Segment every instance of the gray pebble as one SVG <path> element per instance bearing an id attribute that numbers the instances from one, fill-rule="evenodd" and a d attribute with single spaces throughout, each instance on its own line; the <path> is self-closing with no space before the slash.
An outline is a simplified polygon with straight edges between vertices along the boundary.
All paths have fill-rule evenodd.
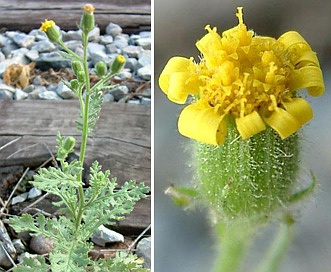
<path id="1" fill-rule="evenodd" d="M 32 46 L 32 45 L 35 41 L 35 37 L 30 35 L 28 35 L 24 33 L 16 33 L 12 38 L 15 43 L 21 47 L 28 48 Z"/>
<path id="2" fill-rule="evenodd" d="M 69 67 L 71 66 L 71 64 L 69 60 L 61 56 L 59 53 L 55 52 L 50 52 L 52 53 L 44 53 L 40 54 L 40 56 L 38 60 L 36 60 L 36 68 L 46 71 L 50 69 L 51 68 L 58 70 L 59 69 Z"/>
<path id="3" fill-rule="evenodd" d="M 71 50 L 74 51 L 78 48 L 82 48 L 83 50 L 83 46 L 81 41 L 77 40 L 70 40 L 63 43 Z"/>
<path id="4" fill-rule="evenodd" d="M 39 52 L 37 50 L 33 49 L 34 50 L 29 50 L 25 55 L 26 57 L 30 59 L 30 60 L 35 62 L 39 57 Z"/>
<path id="5" fill-rule="evenodd" d="M 70 30 L 66 32 L 64 31 L 62 31 L 62 39 L 64 42 L 71 41 L 80 41 L 82 40 L 81 36 L 81 32 L 80 32 L 77 30 Z"/>
<path id="6" fill-rule="evenodd" d="M 4 90 L 9 92 L 13 94 L 15 93 L 16 89 L 6 84 L 1 81 L 0 82 L 0 90 Z"/>
<path id="7" fill-rule="evenodd" d="M 27 98 L 28 96 L 28 94 L 20 89 L 16 89 L 14 96 L 14 99 L 17 100 L 23 100 Z"/>
<path id="8" fill-rule="evenodd" d="M 106 49 L 105 46 L 97 43 L 89 43 L 88 46 L 88 51 L 92 61 L 93 65 L 94 65 L 99 61 L 109 62 L 109 59 L 106 53 Z"/>
<path id="9" fill-rule="evenodd" d="M 119 54 L 121 53 L 121 49 L 116 46 L 116 45 L 112 43 L 113 44 L 107 44 L 106 47 L 106 52 L 110 54 Z"/>
<path id="10" fill-rule="evenodd" d="M 96 27 L 92 30 L 91 30 L 88 36 L 88 41 L 91 42 L 99 42 L 100 38 L 100 28 L 98 27 Z"/>
<path id="11" fill-rule="evenodd" d="M 138 69 L 137 74 L 139 77 L 145 80 L 150 81 L 151 79 L 151 65 L 147 65 L 143 67 Z"/>
<path id="12" fill-rule="evenodd" d="M 77 98 L 76 94 L 62 82 L 60 82 L 57 86 L 56 91 L 58 95 L 64 99 L 72 99 Z"/>
<path id="13" fill-rule="evenodd" d="M 142 257 L 144 260 L 144 267 L 147 268 L 151 268 L 151 237 L 147 237 L 149 238 L 144 238 L 137 244 L 136 253 L 138 257 Z"/>
<path id="14" fill-rule="evenodd" d="M 12 58 L 16 58 L 21 57 L 19 58 L 24 58 L 25 56 L 29 51 L 29 49 L 25 48 L 21 48 L 14 50 L 11 52 L 11 56 L 10 57 Z M 29 63 L 28 60 L 24 60 L 23 62 L 25 63 Z"/>
<path id="15" fill-rule="evenodd" d="M 122 70 L 122 71 L 114 76 L 114 79 L 121 80 L 125 79 L 133 77 L 132 76 L 132 75 L 129 71 L 125 70 Z"/>
<path id="16" fill-rule="evenodd" d="M 109 23 L 107 27 L 106 28 L 106 32 L 107 34 L 112 36 L 114 37 L 122 33 L 122 28 L 118 25 L 113 23 Z"/>
<path id="17" fill-rule="evenodd" d="M 14 239 L 12 242 L 14 247 L 15 247 L 17 254 L 21 254 L 21 253 L 25 252 L 26 248 L 20 239 Z"/>
<path id="18" fill-rule="evenodd" d="M 5 40 L 3 44 L 1 49 L 3 53 L 6 57 L 7 58 L 9 57 L 12 51 L 18 49 L 19 47 L 18 45 L 14 43 L 11 39 L 6 39 L 8 40 Z"/>
<path id="19" fill-rule="evenodd" d="M 5 268 L 10 268 L 12 266 L 11 262 L 6 253 L 3 247 L 4 247 L 3 243 L 4 242 L 0 241 L 0 266 L 1 266 Z"/>
<path id="20" fill-rule="evenodd" d="M 138 62 L 138 67 L 140 68 L 151 64 L 151 51 L 149 50 L 144 50 L 146 51 L 142 51 L 139 55 Z"/>
<path id="21" fill-rule="evenodd" d="M 14 96 L 12 95 L 14 94 L 6 90 L 0 90 L 0 99 L 7 100 L 9 100 L 13 99 Z"/>
<path id="22" fill-rule="evenodd" d="M 137 67 L 137 64 L 138 62 L 136 58 L 127 58 L 126 61 L 124 68 L 126 68 L 133 72 L 135 72 Z"/>
<path id="23" fill-rule="evenodd" d="M 128 42 L 127 39 L 123 38 L 116 38 L 112 44 L 116 46 L 116 47 L 121 49 L 127 46 L 128 46 Z"/>
<path id="24" fill-rule="evenodd" d="M 0 51 L 0 62 L 5 60 L 6 58 L 4 54 Z"/>
<path id="25" fill-rule="evenodd" d="M 115 99 L 113 95 L 109 93 L 106 93 L 103 97 L 104 102 L 113 102 Z"/>
<path id="26" fill-rule="evenodd" d="M 52 251 L 54 247 L 53 245 L 53 241 L 51 238 L 47 238 L 41 235 L 39 236 L 33 236 L 31 240 L 29 245 L 32 251 L 33 250 L 35 253 L 40 254 L 46 254 Z"/>
<path id="27" fill-rule="evenodd" d="M 61 100 L 61 98 L 57 95 L 58 94 L 52 91 L 47 91 L 49 90 L 42 92 L 41 91 L 38 95 L 38 99 L 43 100 Z"/>
<path id="28" fill-rule="evenodd" d="M 125 54 L 129 57 L 134 58 L 138 58 L 139 55 L 142 51 L 143 50 L 142 47 L 138 46 L 130 45 L 127 46 L 122 49 L 123 54 Z"/>
<path id="29" fill-rule="evenodd" d="M 107 26 L 105 35 L 100 35 L 100 28 L 96 27 L 89 33 L 88 61 L 89 68 L 93 68 L 96 63 L 101 60 L 109 64 L 113 58 L 119 54 L 124 55 L 127 60 L 124 70 L 114 77 L 118 80 L 124 80 L 129 78 L 133 78 L 133 75 L 138 76 L 140 80 L 150 80 L 150 69 L 151 55 L 150 50 L 151 32 L 148 31 L 130 35 L 123 33 L 121 26 L 111 23 Z M 32 62 L 36 63 L 36 69 L 47 71 L 51 68 L 58 70 L 62 68 L 71 68 L 71 62 L 60 55 L 58 49 L 62 50 L 59 46 L 50 42 L 45 34 L 38 29 L 34 29 L 27 34 L 19 31 L 7 31 L 0 35 L 0 76 L 2 76 L 5 70 L 11 63 L 15 62 L 26 65 Z M 13 99 L 17 100 L 28 99 L 71 99 L 76 97 L 71 90 L 61 83 L 50 84 L 47 89 L 43 86 L 45 81 L 40 76 L 36 76 L 32 84 L 22 90 L 10 87 L 5 84 L 0 82 L 0 99 Z M 143 100 L 144 96 L 137 98 L 128 98 L 129 91 L 127 87 L 123 88 L 115 89 L 104 94 L 104 101 L 127 102 L 133 99 L 132 103 L 139 103 L 149 104 L 149 99 Z M 67 47 L 73 51 L 79 56 L 83 57 L 83 49 L 81 39 L 81 30 L 62 32 L 62 37 Z M 8 87 L 1 89 L 1 83 Z"/>
<path id="30" fill-rule="evenodd" d="M 35 187 L 34 187 L 30 189 L 28 193 L 28 199 L 30 199 L 40 196 L 42 193 L 43 192 Z"/>
<path id="31" fill-rule="evenodd" d="M 100 226 L 99 226 L 98 230 L 93 233 L 91 240 L 96 244 L 100 246 L 105 246 L 107 242 L 108 243 L 120 242 L 124 242 L 124 237 L 123 235 L 119 233 L 109 229 L 102 225 Z"/>
<path id="32" fill-rule="evenodd" d="M 12 198 L 11 204 L 14 205 L 18 203 L 24 202 L 27 198 L 28 196 L 28 192 L 24 193 Z"/>
<path id="33" fill-rule="evenodd" d="M 108 91 L 108 93 L 112 94 L 114 96 L 114 100 L 117 101 L 118 101 L 123 98 L 127 93 L 128 95 L 129 90 L 127 86 L 123 85 L 124 86 L 119 86 Z"/>
<path id="34" fill-rule="evenodd" d="M 54 51 L 56 49 L 55 45 L 51 42 L 47 40 L 43 40 L 35 43 L 31 48 L 31 50 L 36 50 L 40 53 L 49 52 Z"/>
<path id="35" fill-rule="evenodd" d="M 113 38 L 111 35 L 103 35 L 105 36 L 101 36 L 100 39 L 99 43 L 105 45 L 112 43 L 114 39 Z"/>
<path id="36" fill-rule="evenodd" d="M 32 84 L 30 85 L 29 85 L 25 88 L 22 90 L 26 93 L 30 93 L 35 90 L 35 86 Z"/>
<path id="37" fill-rule="evenodd" d="M 36 77 L 34 78 L 32 83 L 35 85 L 41 85 L 43 81 L 42 77 L 40 75 L 36 75 L 38 76 L 34 76 Z"/>
<path id="38" fill-rule="evenodd" d="M 140 38 L 136 40 L 136 44 L 146 50 L 150 50 L 151 48 L 151 38 L 149 37 L 145 37 L 147 38 Z"/>

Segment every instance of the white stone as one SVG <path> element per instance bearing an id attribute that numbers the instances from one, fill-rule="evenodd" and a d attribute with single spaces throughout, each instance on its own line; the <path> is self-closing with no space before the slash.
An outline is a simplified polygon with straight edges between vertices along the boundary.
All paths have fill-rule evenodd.
<path id="1" fill-rule="evenodd" d="M 124 237 L 123 235 L 119 233 L 109 229 L 102 225 L 97 229 L 99 230 L 95 231 L 91 239 L 94 243 L 100 246 L 105 246 L 107 242 L 108 243 L 121 242 L 123 243 L 124 241 Z"/>
<path id="2" fill-rule="evenodd" d="M 140 77 L 145 80 L 151 80 L 151 65 L 147 65 L 143 67 L 139 69 L 138 68 L 137 75 Z"/>
<path id="3" fill-rule="evenodd" d="M 24 202 L 27 198 L 28 196 L 28 192 L 24 193 L 12 198 L 11 204 L 14 205 L 18 203 Z"/>
<path id="4" fill-rule="evenodd" d="M 33 187 L 28 193 L 28 199 L 30 199 L 40 196 L 42 193 L 43 192 L 35 187 Z"/>
<path id="5" fill-rule="evenodd" d="M 15 92 L 15 96 L 14 94 L 15 100 L 23 100 L 27 98 L 28 96 L 28 94 L 20 89 L 17 88 Z"/>
<path id="6" fill-rule="evenodd" d="M 76 94 L 62 82 L 60 82 L 57 87 L 56 91 L 58 95 L 64 99 L 70 99 L 77 98 Z"/>

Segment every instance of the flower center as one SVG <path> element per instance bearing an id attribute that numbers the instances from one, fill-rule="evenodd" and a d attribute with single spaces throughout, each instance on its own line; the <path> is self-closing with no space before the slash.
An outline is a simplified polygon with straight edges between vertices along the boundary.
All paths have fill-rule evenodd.
<path id="1" fill-rule="evenodd" d="M 221 38 L 217 33 L 215 28 L 211 29 L 208 25 L 206 28 L 209 33 L 202 39 L 197 44 L 198 49 L 202 52 L 203 58 L 201 62 L 196 65 L 200 80 L 204 83 L 200 88 L 200 99 L 205 101 L 218 110 L 222 114 L 233 114 L 235 118 L 243 117 L 254 111 L 259 111 L 263 109 L 270 111 L 272 107 L 279 105 L 282 102 L 291 100 L 291 94 L 288 89 L 288 76 L 290 73 L 291 66 L 285 55 L 281 45 L 274 38 L 255 36 L 253 31 L 248 31 L 243 21 L 242 9 L 238 9 L 237 16 L 239 20 L 238 26 L 224 32 Z"/>

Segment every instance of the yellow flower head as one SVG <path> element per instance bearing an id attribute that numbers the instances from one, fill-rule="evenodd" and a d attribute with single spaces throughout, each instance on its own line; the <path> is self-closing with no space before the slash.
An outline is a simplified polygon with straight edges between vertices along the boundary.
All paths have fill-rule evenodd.
<path id="1" fill-rule="evenodd" d="M 48 20 L 46 19 L 42 24 L 40 28 L 40 31 L 47 32 L 48 28 L 49 30 L 50 28 L 55 26 L 55 22 L 52 20 Z"/>
<path id="2" fill-rule="evenodd" d="M 159 85 L 171 101 L 183 104 L 189 95 L 195 95 L 195 102 L 185 107 L 180 115 L 178 123 L 179 132 L 185 136 L 210 144 L 219 145 L 223 143 L 227 134 L 226 117 L 231 116 L 235 119 L 236 125 L 241 137 L 245 139 L 264 130 L 267 124 L 275 130 L 282 138 L 286 138 L 295 132 L 313 117 L 311 106 L 295 92 L 305 87 L 310 95 L 317 96 L 323 94 L 324 90 L 323 76 L 316 55 L 301 35 L 294 31 L 287 32 L 277 39 L 260 36 L 255 36 L 253 31 L 248 30 L 243 21 L 242 7 L 239 7 L 237 15 L 239 22 L 238 26 L 223 32 L 221 36 L 217 33 L 217 29 L 206 26 L 207 34 L 195 44 L 202 55 L 200 62 L 196 64 L 192 58 L 176 57 L 170 59 L 161 74 L 159 80 Z"/>
<path id="3" fill-rule="evenodd" d="M 50 41 L 57 43 L 61 42 L 61 34 L 56 26 L 55 22 L 52 20 L 48 20 L 46 19 L 42 24 L 40 28 L 41 31 L 45 32 Z"/>
<path id="4" fill-rule="evenodd" d="M 84 11 L 86 11 L 88 13 L 93 14 L 93 12 L 95 9 L 93 5 L 91 4 L 87 4 L 83 6 Z"/>

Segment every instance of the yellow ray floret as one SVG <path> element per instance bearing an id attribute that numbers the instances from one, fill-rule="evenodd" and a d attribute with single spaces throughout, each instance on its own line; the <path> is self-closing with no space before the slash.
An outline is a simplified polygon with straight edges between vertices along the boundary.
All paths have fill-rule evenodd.
<path id="1" fill-rule="evenodd" d="M 246 139 L 266 129 L 266 124 L 271 127 L 283 138 L 290 136 L 311 119 L 313 115 L 310 105 L 302 98 L 298 97 L 297 91 L 306 88 L 309 94 L 313 96 L 322 95 L 325 90 L 322 73 L 316 54 L 302 36 L 293 30 L 285 33 L 277 39 L 269 37 L 255 36 L 253 31 L 248 30 L 243 21 L 242 8 L 238 8 L 237 16 L 239 21 L 237 26 L 225 31 L 219 36 L 217 29 L 206 26 L 207 34 L 195 44 L 202 55 L 199 62 L 195 63 L 192 58 L 176 57 L 170 59 L 161 74 L 159 80 L 160 87 L 170 100 L 176 103 L 184 104 L 190 95 L 194 95 L 194 103 L 184 108 L 179 118 L 179 132 L 188 137 L 204 142 L 216 145 L 222 144 L 226 136 L 226 116 L 232 116 L 235 120 L 238 131 L 242 138 Z"/>

